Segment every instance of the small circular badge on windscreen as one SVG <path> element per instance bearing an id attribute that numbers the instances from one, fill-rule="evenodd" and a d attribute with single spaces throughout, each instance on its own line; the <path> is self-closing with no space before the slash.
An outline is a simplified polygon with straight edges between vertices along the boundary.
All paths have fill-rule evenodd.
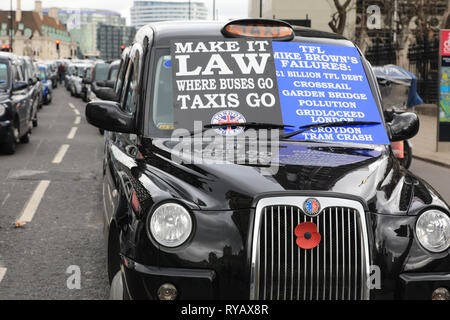
<path id="1" fill-rule="evenodd" d="M 217 128 L 216 132 L 222 135 L 227 136 L 234 136 L 239 134 L 243 132 L 245 128 L 237 126 L 233 126 L 233 124 L 241 123 L 245 123 L 246 121 L 245 117 L 240 113 L 236 111 L 230 110 L 225 110 L 217 113 L 213 116 L 211 120 L 211 124 L 223 124 L 225 127 Z"/>

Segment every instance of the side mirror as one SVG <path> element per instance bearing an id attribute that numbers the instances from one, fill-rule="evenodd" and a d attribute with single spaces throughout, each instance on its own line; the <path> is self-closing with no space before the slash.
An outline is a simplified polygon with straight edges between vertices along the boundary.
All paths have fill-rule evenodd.
<path id="1" fill-rule="evenodd" d="M 393 118 L 391 122 L 387 124 L 390 132 L 390 141 L 401 141 L 410 139 L 418 133 L 420 124 L 419 123 L 419 119 L 416 113 L 408 112 L 398 114 L 393 114 Z"/>
<path id="2" fill-rule="evenodd" d="M 96 90 L 93 90 L 96 96 L 100 99 L 110 101 L 118 101 L 118 97 L 116 96 L 115 92 L 112 88 L 104 87 L 99 87 L 101 88 L 96 88 Z"/>
<path id="3" fill-rule="evenodd" d="M 94 101 L 87 104 L 85 113 L 88 123 L 97 127 L 101 129 L 115 132 L 128 133 L 134 133 L 133 116 L 122 111 L 119 103 L 111 101 Z"/>
<path id="4" fill-rule="evenodd" d="M 98 87 L 105 87 L 105 81 L 95 81 L 93 84 Z"/>
<path id="5" fill-rule="evenodd" d="M 14 83 L 12 89 L 13 91 L 17 91 L 25 89 L 28 87 L 28 83 L 24 81 L 18 81 Z"/>
<path id="6" fill-rule="evenodd" d="M 110 88 L 114 88 L 115 84 L 115 80 L 106 80 L 105 82 L 105 86 Z"/>

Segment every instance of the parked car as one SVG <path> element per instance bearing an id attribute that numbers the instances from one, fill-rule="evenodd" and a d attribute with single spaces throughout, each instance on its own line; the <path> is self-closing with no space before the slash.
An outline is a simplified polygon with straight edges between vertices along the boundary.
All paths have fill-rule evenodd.
<path id="1" fill-rule="evenodd" d="M 37 81 L 37 87 L 39 94 L 39 100 L 38 109 L 41 109 L 44 103 L 43 88 L 43 86 L 41 80 L 41 73 L 39 68 L 39 64 L 35 61 L 33 61 L 33 74 Z"/>
<path id="2" fill-rule="evenodd" d="M 32 108 L 29 85 L 23 73 L 23 62 L 14 55 L 9 53 L 0 53 L 0 147 L 2 151 L 7 154 L 13 154 L 16 148 L 16 144 L 20 142 L 28 144 L 32 128 L 31 116 L 32 112 Z"/>
<path id="3" fill-rule="evenodd" d="M 82 88 L 83 84 L 82 82 L 84 78 L 86 75 L 86 70 L 92 67 L 90 64 L 78 64 L 73 67 L 69 83 L 69 90 L 71 94 L 71 96 L 80 97 L 82 94 Z"/>
<path id="4" fill-rule="evenodd" d="M 41 97 L 42 91 L 41 84 L 35 72 L 33 62 L 30 57 L 26 56 L 17 56 L 22 62 L 21 67 L 22 65 L 23 71 L 22 69 L 26 81 L 29 85 L 29 93 L 31 101 L 32 107 L 32 111 L 31 118 L 33 126 L 36 127 L 38 126 L 38 110 L 41 103 Z"/>
<path id="5" fill-rule="evenodd" d="M 430 185 L 401 166 L 393 154 L 390 142 L 412 138 L 418 132 L 419 120 L 414 113 L 399 114 L 390 122 L 385 121 L 375 77 L 367 60 L 352 42 L 339 35 L 305 28 L 295 30 L 283 21 L 241 19 L 225 23 L 216 21 L 160 22 L 145 26 L 138 31 L 128 56 L 123 58 L 111 101 L 96 100 L 86 104 L 86 118 L 89 123 L 105 130 L 105 150 L 103 166 L 103 200 L 108 276 L 111 283 L 111 298 L 132 299 L 282 299 L 286 300 L 353 299 L 431 299 L 448 296 L 450 267 L 450 221 L 448 205 Z"/>
<path id="6" fill-rule="evenodd" d="M 50 79 L 50 72 L 47 65 L 45 65 L 41 64 L 40 66 L 39 64 L 40 77 L 42 85 L 43 100 L 46 105 L 50 104 L 52 100 L 52 82 Z"/>
<path id="7" fill-rule="evenodd" d="M 57 88 L 58 84 L 58 77 L 57 66 L 56 62 L 52 61 L 44 61 L 50 71 L 50 78 L 52 82 L 52 88 Z"/>
<path id="8" fill-rule="evenodd" d="M 82 96 L 84 102 L 89 102 L 91 98 L 92 89 L 91 87 L 93 82 L 104 81 L 108 80 L 108 76 L 110 65 L 111 64 L 106 62 L 99 60 L 95 62 L 92 68 L 87 69 L 85 78 L 83 79 Z"/>

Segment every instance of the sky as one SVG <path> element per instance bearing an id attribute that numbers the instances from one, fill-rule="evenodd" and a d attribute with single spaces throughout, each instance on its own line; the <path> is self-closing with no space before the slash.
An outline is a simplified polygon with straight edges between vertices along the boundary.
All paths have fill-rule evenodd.
<path id="1" fill-rule="evenodd" d="M 107 9 L 119 12 L 122 16 L 127 18 L 127 24 L 129 24 L 130 11 L 129 8 L 133 5 L 133 0 L 54 0 L 42 0 L 43 8 L 52 7 L 86 8 Z M 248 7 L 247 0 L 216 0 L 216 8 L 219 10 L 219 19 L 237 18 L 246 17 L 247 15 Z M 34 0 L 21 0 L 21 4 L 22 10 L 30 10 L 34 9 Z M 10 10 L 10 0 L 0 0 L 0 10 Z M 212 18 L 212 7 L 213 0 L 200 0 L 205 3 L 209 10 L 211 20 Z M 13 6 L 13 10 L 15 10 L 17 0 L 12 0 Z M 198 0 L 191 0 L 194 1 L 200 1 Z"/>

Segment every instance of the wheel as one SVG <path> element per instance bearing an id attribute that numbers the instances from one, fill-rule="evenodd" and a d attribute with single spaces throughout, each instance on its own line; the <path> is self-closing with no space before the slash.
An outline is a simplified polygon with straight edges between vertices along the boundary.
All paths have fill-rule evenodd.
<path id="1" fill-rule="evenodd" d="M 104 135 L 104 130 L 103 129 L 99 129 L 100 134 L 103 135 Z"/>
<path id="2" fill-rule="evenodd" d="M 18 143 L 19 139 L 19 131 L 15 122 L 14 126 L 9 129 L 8 135 L 3 145 L 3 151 L 7 154 L 14 154 L 16 149 L 16 144 Z"/>
<path id="3" fill-rule="evenodd" d="M 32 125 L 33 127 L 37 127 L 38 125 L 38 113 L 37 115 L 38 110 L 36 108 L 36 113 L 34 119 L 32 119 Z"/>
<path id="4" fill-rule="evenodd" d="M 73 86 L 71 86 L 70 89 L 70 93 L 73 98 L 75 95 L 73 90 Z"/>
<path id="5" fill-rule="evenodd" d="M 47 105 L 51 103 L 52 99 L 51 93 L 48 93 L 45 99 L 45 104 Z"/>
<path id="6" fill-rule="evenodd" d="M 29 143 L 30 140 L 31 130 L 27 132 L 24 136 L 20 137 L 20 143 L 25 143 L 23 144 Z"/>

